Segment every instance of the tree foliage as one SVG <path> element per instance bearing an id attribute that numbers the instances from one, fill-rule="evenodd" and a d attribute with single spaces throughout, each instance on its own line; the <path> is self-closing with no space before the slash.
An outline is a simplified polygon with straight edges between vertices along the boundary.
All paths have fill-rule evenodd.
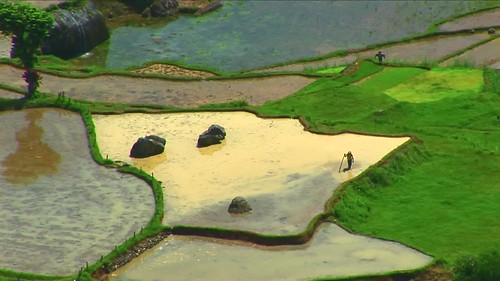
<path id="1" fill-rule="evenodd" d="M 48 36 L 50 30 L 53 26 L 55 22 L 51 14 L 29 3 L 21 2 L 8 2 L 0 2 L 0 30 L 7 35 L 12 35 L 12 40 L 11 57 L 20 59 L 25 69 L 23 76 L 28 85 L 28 98 L 33 96 L 40 83 L 41 78 L 38 73 L 34 70 L 34 66 L 37 61 L 37 56 L 40 52 L 40 47 L 44 38 Z"/>

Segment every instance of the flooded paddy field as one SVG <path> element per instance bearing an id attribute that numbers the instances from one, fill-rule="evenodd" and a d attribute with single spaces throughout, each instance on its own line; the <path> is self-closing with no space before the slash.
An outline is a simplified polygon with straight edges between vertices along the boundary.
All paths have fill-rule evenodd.
<path id="1" fill-rule="evenodd" d="M 205 113 L 96 115 L 94 116 L 99 146 L 103 155 L 109 155 L 110 159 L 125 161 L 155 175 L 164 185 L 165 212 L 164 225 L 214 226 L 276 235 L 293 234 L 303 232 L 313 217 L 323 212 L 325 203 L 339 184 L 356 176 L 410 138 L 406 137 L 393 138 L 346 134 L 332 136 L 315 134 L 305 131 L 303 126 L 296 119 L 261 119 L 250 113 L 243 112 Z M 130 148 L 140 136 L 155 134 L 167 139 L 165 154 L 143 159 L 129 158 Z M 225 128 L 227 135 L 225 140 L 220 144 L 204 148 L 196 148 L 197 137 L 212 124 L 218 124 Z M 251 214 L 236 217 L 229 214 L 227 209 L 232 199 L 237 196 L 244 196 L 253 208 Z M 344 153 L 350 150 L 356 156 L 353 170 L 343 173 L 338 172 Z M 345 159 L 342 168 L 346 167 Z"/>
<path id="2" fill-rule="evenodd" d="M 222 1 L 223 7 L 207 16 L 199 18 L 182 17 L 173 22 L 149 26 L 123 26 L 113 30 L 109 45 L 96 50 L 96 57 L 109 68 L 124 68 L 142 65 L 147 61 L 164 60 L 216 68 L 222 71 L 239 71 L 262 67 L 291 60 L 324 55 L 334 51 L 365 47 L 369 45 L 398 40 L 427 31 L 431 23 L 454 15 L 466 13 L 492 5 L 486 2 L 454 1 L 297 1 L 292 2 L 276 1 Z"/>
<path id="3" fill-rule="evenodd" d="M 40 274 L 59 275 L 73 274 L 87 263 L 93 263 L 130 237 L 148 223 L 154 212 L 154 199 L 150 186 L 143 181 L 131 175 L 118 173 L 114 170 L 105 168 L 95 163 L 90 156 L 85 127 L 79 114 L 57 109 L 26 109 L 19 111 L 8 111 L 0 112 L 0 124 L 2 131 L 0 138 L 2 145 L 0 152 L 0 203 L 1 207 L 0 234 L 0 247 L 2 251 L 0 258 L 0 268 L 24 272 L 32 272 Z"/>
<path id="4" fill-rule="evenodd" d="M 316 278 L 329 278 L 371 274 L 381 274 L 387 272 L 413 269 L 424 266 L 431 262 L 433 258 L 398 243 L 351 234 L 334 224 L 326 223 L 319 228 L 310 242 L 304 245 L 267 247 L 222 240 L 180 236 L 173 235 L 128 265 L 113 273 L 111 280 L 140 280 L 144 281 L 165 280 L 309 280 Z"/>

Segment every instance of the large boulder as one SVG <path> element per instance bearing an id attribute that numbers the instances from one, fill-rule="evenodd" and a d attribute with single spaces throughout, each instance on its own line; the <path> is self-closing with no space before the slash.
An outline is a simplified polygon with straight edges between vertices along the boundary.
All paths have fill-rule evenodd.
<path id="1" fill-rule="evenodd" d="M 41 49 L 43 54 L 51 54 L 66 59 L 76 57 L 85 53 L 91 50 L 105 41 L 110 37 L 109 31 L 104 17 L 97 9 L 92 1 L 88 0 L 85 4 L 80 7 L 76 7 L 69 9 L 57 9 L 52 12 L 56 25 L 50 30 L 49 35 L 42 44 Z"/>
<path id="2" fill-rule="evenodd" d="M 236 196 L 231 202 L 228 208 L 228 212 L 232 214 L 241 214 L 250 212 L 252 209 L 248 202 L 247 203 L 246 199 L 240 196 Z"/>
<path id="3" fill-rule="evenodd" d="M 130 152 L 130 157 L 137 158 L 145 158 L 163 153 L 167 141 L 163 138 L 155 135 L 150 135 L 143 137 L 139 138 L 133 146 Z"/>
<path id="4" fill-rule="evenodd" d="M 222 142 L 221 141 L 225 139 L 226 133 L 224 128 L 218 125 L 211 125 L 208 129 L 200 135 L 199 136 L 197 144 L 197 147 L 206 147 L 214 144 L 218 144 Z"/>
<path id="5" fill-rule="evenodd" d="M 179 5 L 178 0 L 155 0 L 152 5 L 143 12 L 143 16 L 148 17 L 170 17 L 174 16 L 178 13 L 178 9 Z"/>

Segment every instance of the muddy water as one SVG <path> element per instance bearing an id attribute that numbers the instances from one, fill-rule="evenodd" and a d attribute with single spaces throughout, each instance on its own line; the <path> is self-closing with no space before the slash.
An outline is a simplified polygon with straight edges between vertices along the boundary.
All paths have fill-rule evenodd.
<path id="1" fill-rule="evenodd" d="M 463 17 L 441 24 L 438 28 L 439 31 L 454 31 L 472 29 L 492 27 L 500 26 L 500 8 L 490 10 L 483 12 Z"/>
<path id="2" fill-rule="evenodd" d="M 315 79 L 295 75 L 275 77 L 266 77 L 254 79 L 205 80 L 187 81 L 160 79 L 135 78 L 119 76 L 101 76 L 85 79 L 65 78 L 46 74 L 42 74 L 44 81 L 40 88 L 42 92 L 58 93 L 65 90 L 67 97 L 74 99 L 81 99 L 93 101 L 116 102 L 168 105 L 184 107 L 193 107 L 210 103 L 223 103 L 235 100 L 245 100 L 252 104 L 259 105 L 269 100 L 280 99 L 298 91 L 307 85 L 315 81 Z M 26 84 L 22 79 L 22 70 L 5 65 L 0 65 L 0 82 L 22 89 L 26 89 Z"/>
<path id="3" fill-rule="evenodd" d="M 218 68 L 224 71 L 238 71 L 265 66 L 296 59 L 324 55 L 336 50 L 358 48 L 404 38 L 426 31 L 431 23 L 455 15 L 469 12 L 494 5 L 488 1 L 303 1 L 223 1 L 224 7 L 201 17 L 181 17 L 167 24 L 140 27 L 122 26 L 112 31 L 109 47 L 99 52 L 108 53 L 105 62 L 107 68 L 122 68 L 141 65 L 148 61 L 168 60 L 195 65 Z"/>
<path id="4" fill-rule="evenodd" d="M 443 62 L 440 66 L 466 65 L 487 66 L 491 66 L 500 61 L 500 38 L 496 39 L 472 49 L 467 51 L 460 55 L 449 59 Z"/>
<path id="5" fill-rule="evenodd" d="M 0 257 L 0 268 L 5 269 L 45 274 L 73 274 L 87 262 L 94 262 L 131 236 L 149 221 L 154 211 L 154 202 L 151 189 L 146 183 L 130 175 L 124 175 L 97 165 L 92 159 L 89 151 L 85 128 L 80 115 L 67 111 L 52 109 L 28 109 L 30 110 L 0 112 L 0 142 L 3 146 L 0 150 L 0 247 L 2 251 Z"/>
<path id="6" fill-rule="evenodd" d="M 441 36 L 430 39 L 415 40 L 408 43 L 396 44 L 381 48 L 386 55 L 386 61 L 401 61 L 417 63 L 426 62 L 438 61 L 447 56 L 470 46 L 488 38 L 489 34 L 473 34 L 457 36 Z M 259 70 L 253 72 L 276 71 L 302 71 L 308 68 L 314 69 L 318 68 L 331 67 L 348 64 L 353 62 L 358 59 L 373 59 L 376 51 L 371 50 L 348 55 L 344 57 L 336 57 L 323 60 L 287 65 Z"/>
<path id="7" fill-rule="evenodd" d="M 299 246 L 269 247 L 258 247 L 253 245 L 232 243 L 227 241 L 178 236 L 171 236 L 156 247 L 134 261 L 113 274 L 112 280 L 139 280 L 143 281 L 164 280 L 305 280 L 317 278 L 349 276 L 367 274 L 378 274 L 392 271 L 413 269 L 428 264 L 432 258 L 400 244 L 351 234 L 333 224 L 323 224 L 308 245 Z"/>
<path id="8" fill-rule="evenodd" d="M 18 144 L 16 151 L 10 154 L 1 162 L 2 166 L 6 168 L 3 174 L 6 181 L 13 184 L 30 183 L 36 180 L 39 176 L 46 175 L 52 175 L 58 172 L 62 156 L 41 139 L 44 134 L 43 128 L 38 123 L 43 116 L 43 111 L 37 111 L 31 110 L 24 112 L 25 120 L 17 120 L 21 122 L 27 121 L 29 125 L 16 133 L 16 140 Z"/>
<path id="9" fill-rule="evenodd" d="M 18 93 L 2 89 L 0 89 L 0 98 L 18 99 L 23 97 L 24 96 Z"/>
<path id="10" fill-rule="evenodd" d="M 353 178 L 407 140 L 408 138 L 388 138 L 347 134 L 335 136 L 318 135 L 307 132 L 297 120 L 287 119 L 261 119 L 250 113 L 240 112 L 206 113 L 153 114 L 130 114 L 110 116 L 94 115 L 99 147 L 103 155 L 107 155 L 114 160 L 124 160 L 154 174 L 164 185 L 165 213 L 164 224 L 171 225 L 215 226 L 274 234 L 288 234 L 302 232 L 315 214 L 322 213 L 325 202 L 340 183 Z M 140 136 L 155 134 L 168 139 L 165 154 L 137 161 L 128 157 L 132 145 Z M 227 138 L 222 144 L 200 149 L 196 147 L 198 136 L 212 124 L 218 124 L 226 128 Z M 242 216 L 231 216 L 226 212 L 230 202 L 235 196 L 244 196 L 253 208 L 252 213 Z M 338 173 L 343 154 L 349 150 L 353 151 L 356 160 L 352 170 L 345 173 Z M 347 166 L 344 159 L 343 167 Z"/>
<path id="11" fill-rule="evenodd" d="M 472 35 L 450 36 L 442 36 L 431 39 L 416 40 L 407 44 L 398 44 L 390 46 L 386 48 L 382 48 L 382 50 L 386 55 L 386 61 L 401 61 L 417 63 L 426 62 L 438 61 L 444 57 L 466 48 L 490 37 L 488 34 L 470 34 Z M 367 52 L 358 53 L 359 58 L 373 58 L 375 53 L 372 50 Z"/>

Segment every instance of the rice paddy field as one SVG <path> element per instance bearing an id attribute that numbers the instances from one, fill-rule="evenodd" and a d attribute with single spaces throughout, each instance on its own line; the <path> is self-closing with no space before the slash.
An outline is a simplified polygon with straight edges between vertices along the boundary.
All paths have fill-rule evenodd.
<path id="1" fill-rule="evenodd" d="M 181 18 L 168 24 L 180 30 L 174 35 L 167 24 L 133 25 L 115 29 L 110 41 L 84 57 L 67 61 L 43 55 L 36 67 L 43 79 L 36 98 L 24 99 L 26 88 L 20 63 L 7 57 L 9 45 L 3 36 L 0 41 L 0 129 L 0 280 L 81 280 L 353 280 L 358 281 L 499 280 L 500 215 L 500 83 L 498 35 L 488 30 L 499 27 L 497 0 L 475 6 L 470 3 L 449 5 L 438 17 L 440 4 L 412 3 L 415 13 L 405 9 L 400 2 L 374 3 L 321 2 L 316 6 L 299 1 L 286 11 L 292 26 L 300 13 L 316 16 L 296 34 L 308 34 L 309 39 L 294 43 L 293 35 L 283 31 L 287 17 L 266 17 L 266 13 L 285 9 L 282 3 L 271 3 L 267 11 L 263 3 L 229 2 L 223 9 L 200 17 Z M 365 19 L 349 36 L 339 31 L 345 42 L 328 40 L 326 11 L 333 8 L 352 13 L 379 11 L 381 33 L 366 33 L 357 29 L 373 25 L 375 18 Z M 142 159 L 130 157 L 130 150 L 139 137 L 157 135 L 167 139 L 163 153 Z M 220 144 L 202 148 L 196 146 L 198 136 L 212 124 L 223 126 L 227 134 Z M 186 48 L 183 42 L 215 25 L 222 37 Z M 232 198 L 243 196 L 253 209 L 245 214 L 232 214 L 227 211 Z M 259 24 L 268 24 L 270 31 L 258 38 L 255 27 L 243 24 L 255 11 L 260 11 Z M 127 52 L 125 42 L 132 32 L 141 35 L 128 60 L 119 61 Z M 349 171 L 344 153 L 351 151 L 356 159 Z M 381 49 L 388 57 L 382 62 L 375 61 L 373 55 Z M 405 17 L 386 22 L 389 11 L 398 12 Z M 249 34 L 233 31 L 233 26 L 247 26 Z M 253 47 L 262 38 L 276 37 L 274 31 L 282 36 Z M 386 31 L 394 25 L 403 26 L 396 34 Z M 170 39 L 168 47 L 157 42 Z"/>

